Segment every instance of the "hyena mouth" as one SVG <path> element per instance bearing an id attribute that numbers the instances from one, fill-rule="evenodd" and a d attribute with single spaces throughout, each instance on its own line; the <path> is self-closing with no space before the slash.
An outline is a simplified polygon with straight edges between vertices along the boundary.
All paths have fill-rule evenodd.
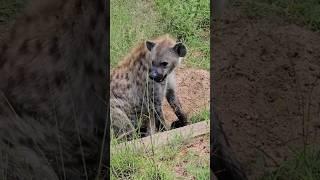
<path id="1" fill-rule="evenodd" d="M 165 80 L 167 76 L 167 75 L 166 73 L 160 81 L 161 82 Z"/>
<path id="2" fill-rule="evenodd" d="M 167 75 L 167 74 L 163 76 L 159 78 L 160 77 L 155 77 L 149 76 L 150 79 L 154 80 L 154 81 L 159 83 L 164 81 L 166 79 Z"/>

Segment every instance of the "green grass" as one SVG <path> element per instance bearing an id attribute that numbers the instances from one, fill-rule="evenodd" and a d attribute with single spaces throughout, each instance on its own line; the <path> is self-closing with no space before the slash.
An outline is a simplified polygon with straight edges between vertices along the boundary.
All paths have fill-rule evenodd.
<path id="1" fill-rule="evenodd" d="M 208 165 L 209 164 L 208 159 L 210 157 L 200 157 L 195 153 L 191 151 L 192 152 L 189 152 L 185 159 L 187 159 L 189 162 L 186 167 L 187 172 L 193 176 L 198 180 L 206 180 L 210 179 L 210 173 Z"/>
<path id="2" fill-rule="evenodd" d="M 172 160 L 176 155 L 179 149 L 183 144 L 181 137 L 176 136 L 168 145 L 160 149 L 157 149 L 152 151 L 150 150 L 147 152 L 142 149 L 139 149 L 127 146 L 123 149 L 117 150 L 118 151 L 111 150 L 111 179 L 121 179 L 144 180 L 148 179 L 167 180 L 174 179 L 173 171 L 169 169 L 168 162 L 172 162 Z M 112 138 L 111 148 L 115 148 L 120 142 Z"/>
<path id="3" fill-rule="evenodd" d="M 21 10 L 24 6 L 26 4 L 27 0 L 1 0 L 0 3 L 0 23 L 6 23 L 9 21 L 13 20 L 16 16 Z"/>
<path id="4" fill-rule="evenodd" d="M 173 179 L 172 171 L 171 173 L 166 167 L 161 164 L 155 163 L 148 157 L 148 154 L 135 150 L 127 148 L 116 152 L 112 154 L 111 162 L 111 179 L 127 179 L 125 180 L 132 179 L 155 179 L 162 180 Z"/>
<path id="5" fill-rule="evenodd" d="M 264 180 L 315 180 L 319 180 L 320 178 L 320 149 L 318 148 L 312 147 L 308 147 L 305 152 L 300 152 L 295 154 L 294 158 L 285 162 L 277 169 L 273 172 L 268 174 L 261 179 Z"/>
<path id="6" fill-rule="evenodd" d="M 247 0 L 245 1 L 234 1 L 234 3 L 240 3 L 248 15 L 254 17 L 259 17 L 274 16 L 274 15 L 283 17 L 295 23 L 306 25 L 306 26 L 315 31 L 320 31 L 320 1 L 316 0 L 303 0 L 305 1 L 297 0 Z"/>
<path id="7" fill-rule="evenodd" d="M 165 166 L 159 165 L 156 164 L 152 162 L 147 158 L 137 153 L 133 153 L 125 150 L 121 156 L 120 154 L 114 155 L 118 157 L 113 157 L 111 162 L 112 164 L 112 170 L 111 179 L 127 179 L 125 180 L 132 179 L 155 179 L 162 180 L 173 179 L 172 171 L 171 173 Z"/>
<path id="8" fill-rule="evenodd" d="M 141 0 L 136 1 L 124 0 L 110 0 L 111 13 L 111 25 L 110 40 L 111 50 L 110 48 L 111 56 L 111 67 L 114 67 L 129 51 L 134 45 L 143 40 L 161 34 L 161 26 L 160 26 L 157 12 L 152 10 L 152 3 L 146 3 Z"/>
<path id="9" fill-rule="evenodd" d="M 210 118 L 210 113 L 209 108 L 206 108 L 202 110 L 195 114 L 190 117 L 190 121 L 193 123 L 195 123 L 203 121 L 208 121 Z"/>
<path id="10" fill-rule="evenodd" d="M 163 25 L 165 31 L 183 39 L 189 47 L 189 55 L 186 63 L 194 67 L 209 69 L 210 65 L 209 57 L 210 55 L 210 47 L 209 43 L 210 35 L 210 12 L 209 1 L 207 0 L 155 0 L 156 4 L 156 9 L 161 15 L 161 21 Z"/>
<path id="11" fill-rule="evenodd" d="M 138 179 L 144 180 L 148 179 L 167 180 L 174 179 L 174 174 L 169 168 L 168 163 L 171 163 L 173 158 L 175 157 L 178 151 L 182 144 L 181 137 L 176 137 L 168 146 L 152 151 L 145 152 L 145 150 L 126 147 L 126 148 L 116 151 L 112 151 L 111 160 L 111 179 L 130 179 L 134 180 Z M 116 147 L 114 146 L 118 143 L 114 141 L 112 147 Z"/>
<path id="12" fill-rule="evenodd" d="M 175 37 L 181 37 L 183 42 L 187 45 L 188 51 L 185 63 L 190 66 L 209 70 L 210 65 L 209 54 L 209 21 L 209 0 L 186 0 L 188 1 L 178 0 L 174 1 L 168 0 L 161 0 L 149 1 L 139 0 L 135 1 L 123 0 L 111 0 L 111 67 L 114 67 L 129 51 L 137 43 L 156 36 L 168 33 Z"/>
<path id="13" fill-rule="evenodd" d="M 141 149 L 131 148 L 127 147 L 123 149 L 115 151 L 112 151 L 111 157 L 111 179 L 150 180 L 173 180 L 177 179 L 177 174 L 175 174 L 174 168 L 178 165 L 182 164 L 187 173 L 189 177 L 192 176 L 199 180 L 204 180 L 209 179 L 210 172 L 209 169 L 209 157 L 206 156 L 200 157 L 195 152 L 190 150 L 182 156 L 179 154 L 187 142 L 183 140 L 180 136 L 176 136 L 169 144 L 160 148 L 155 149 L 147 151 Z M 114 143 L 112 147 L 117 143 L 113 142 Z"/>

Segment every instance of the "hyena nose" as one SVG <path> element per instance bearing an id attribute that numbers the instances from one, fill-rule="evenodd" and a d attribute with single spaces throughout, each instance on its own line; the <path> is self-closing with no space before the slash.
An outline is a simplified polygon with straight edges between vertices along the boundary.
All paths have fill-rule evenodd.
<path id="1" fill-rule="evenodd" d="M 155 70 L 151 70 L 149 73 L 149 76 L 152 78 L 156 78 L 158 74 L 157 73 Z"/>
<path id="2" fill-rule="evenodd" d="M 163 76 L 156 71 L 151 71 L 149 74 L 149 78 L 155 81 L 156 82 L 162 82 L 163 80 Z"/>

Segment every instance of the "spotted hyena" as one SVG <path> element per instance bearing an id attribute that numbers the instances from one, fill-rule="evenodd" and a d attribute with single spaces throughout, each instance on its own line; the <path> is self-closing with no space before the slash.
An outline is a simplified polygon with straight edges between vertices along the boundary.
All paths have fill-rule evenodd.
<path id="1" fill-rule="evenodd" d="M 94 179 L 101 171 L 103 164 L 107 162 L 106 156 L 103 156 L 105 129 L 107 102 L 105 97 L 106 93 L 105 81 L 106 75 L 107 50 L 107 45 L 109 28 L 107 23 L 108 17 L 106 10 L 106 0 L 30 0 L 28 6 L 12 27 L 7 34 L 3 35 L 0 44 L 0 173 L 1 179 L 46 179 L 50 180 L 65 179 Z"/>
<path id="2" fill-rule="evenodd" d="M 168 35 L 164 35 L 153 40 L 141 43 L 134 48 L 130 54 L 125 57 L 118 67 L 114 69 L 111 75 L 110 93 L 111 117 L 112 127 L 116 136 L 130 135 L 138 128 L 143 135 L 149 134 L 156 131 L 165 129 L 163 112 L 162 111 L 162 103 L 165 96 L 178 118 L 172 125 L 172 127 L 180 127 L 186 125 L 187 121 L 186 114 L 182 111 L 180 103 L 175 91 L 175 69 L 179 64 L 187 51 L 185 46 L 182 42 L 177 42 Z"/>

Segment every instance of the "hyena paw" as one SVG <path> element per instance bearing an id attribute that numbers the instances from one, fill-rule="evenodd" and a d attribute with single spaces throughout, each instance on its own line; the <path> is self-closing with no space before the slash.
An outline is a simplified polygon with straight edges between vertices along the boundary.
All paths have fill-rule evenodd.
<path id="1" fill-rule="evenodd" d="M 171 125 L 171 129 L 182 127 L 187 125 L 188 123 L 185 121 L 178 120 L 174 121 Z"/>

